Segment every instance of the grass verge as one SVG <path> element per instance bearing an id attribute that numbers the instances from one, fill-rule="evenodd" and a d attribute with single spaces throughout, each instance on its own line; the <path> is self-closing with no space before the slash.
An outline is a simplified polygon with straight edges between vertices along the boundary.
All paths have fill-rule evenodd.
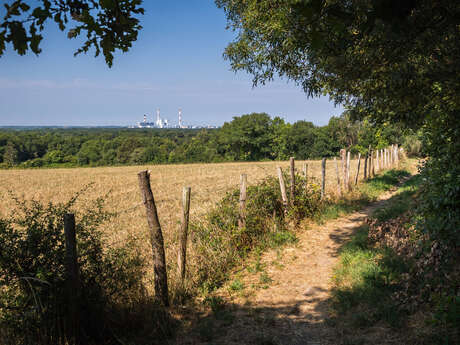
<path id="1" fill-rule="evenodd" d="M 348 341 L 365 343 L 372 340 L 368 338 L 357 339 L 356 334 L 363 333 L 364 337 L 369 337 L 372 333 L 371 329 L 378 325 L 380 329 L 393 329 L 401 331 L 407 326 L 407 311 L 401 309 L 393 297 L 395 292 L 401 289 L 403 282 L 402 277 L 410 271 L 412 262 L 406 258 L 396 253 L 393 249 L 386 246 L 378 246 L 369 240 L 368 236 L 369 226 L 365 225 L 359 228 L 351 240 L 341 249 L 339 265 L 335 268 L 333 277 L 334 287 L 332 293 L 332 304 L 334 315 L 331 319 L 339 329 L 345 329 L 354 336 Z M 416 175 L 404 182 L 388 202 L 386 206 L 375 211 L 373 217 L 379 222 L 384 222 L 406 213 L 413 204 L 413 198 L 416 193 L 420 178 Z M 387 189 L 393 178 L 405 177 L 399 173 L 393 172 L 389 177 L 370 184 L 371 196 L 376 190 Z"/>
<path id="2" fill-rule="evenodd" d="M 314 218 L 316 222 L 321 224 L 328 220 L 335 219 L 339 217 L 358 210 L 372 202 L 376 201 L 381 194 L 395 188 L 402 180 L 406 179 L 411 175 L 407 169 L 403 168 L 401 169 L 395 169 L 387 171 L 381 175 L 379 175 L 361 184 L 344 198 L 326 203 L 321 211 L 316 214 Z"/>

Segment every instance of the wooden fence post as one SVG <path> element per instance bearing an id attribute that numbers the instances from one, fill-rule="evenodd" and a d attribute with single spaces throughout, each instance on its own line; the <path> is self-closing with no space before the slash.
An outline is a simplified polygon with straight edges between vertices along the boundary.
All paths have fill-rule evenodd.
<path id="1" fill-rule="evenodd" d="M 372 154 L 371 145 L 369 145 L 368 150 L 367 157 L 368 155 L 368 170 L 367 177 L 370 178 L 371 178 L 372 162 Z"/>
<path id="2" fill-rule="evenodd" d="M 379 150 L 376 150 L 376 161 L 375 159 L 376 167 L 376 168 L 377 173 L 380 169 L 379 158 Z"/>
<path id="3" fill-rule="evenodd" d="M 387 169 L 390 167 L 389 164 L 388 154 L 388 150 L 389 149 L 385 148 L 385 165 Z"/>
<path id="4" fill-rule="evenodd" d="M 388 148 L 388 157 L 387 162 L 388 160 L 388 166 L 391 170 L 392 166 L 391 157 L 391 144 Z"/>
<path id="5" fill-rule="evenodd" d="M 347 183 L 347 190 L 349 191 L 351 190 L 350 175 L 350 156 L 351 154 L 349 150 L 347 153 L 347 169 L 346 167 L 347 175 L 347 179 L 346 177 Z"/>
<path id="6" fill-rule="evenodd" d="M 396 164 L 399 168 L 399 146 L 397 143 L 395 146 L 395 154 Z"/>
<path id="7" fill-rule="evenodd" d="M 392 144 L 390 148 L 390 157 L 391 167 L 395 166 L 394 165 L 394 145 Z"/>
<path id="8" fill-rule="evenodd" d="M 339 171 L 338 164 L 336 157 L 334 157 L 334 161 L 336 168 L 337 181 L 337 185 L 338 195 L 341 196 L 342 196 L 342 192 L 341 188 L 340 177 Z"/>
<path id="9" fill-rule="evenodd" d="M 239 206 L 239 214 L 238 225 L 240 230 L 244 228 L 246 225 L 246 211 L 245 213 L 246 208 L 247 186 L 247 175 L 245 174 L 241 174 L 240 185 Z"/>
<path id="10" fill-rule="evenodd" d="M 278 167 L 277 169 L 279 180 L 281 194 L 282 200 L 283 205 L 285 214 L 287 213 L 287 207 L 288 205 L 287 200 L 286 189 L 284 179 L 282 172 L 281 167 Z"/>
<path id="11" fill-rule="evenodd" d="M 65 258 L 66 280 L 66 291 L 68 307 L 68 311 L 66 329 L 68 340 L 72 343 L 78 342 L 79 320 L 79 300 L 80 288 L 79 273 L 77 255 L 75 221 L 74 214 L 65 213 L 64 216 L 64 225 L 65 245 L 66 251 Z"/>
<path id="12" fill-rule="evenodd" d="M 358 181 L 360 167 L 360 163 L 361 153 L 358 153 L 358 159 L 357 170 L 355 178 L 355 185 L 357 185 Z"/>
<path id="13" fill-rule="evenodd" d="M 321 199 L 324 199 L 325 195 L 325 188 L 326 170 L 326 158 L 323 158 L 322 161 L 322 178 L 321 195 Z"/>
<path id="14" fill-rule="evenodd" d="M 294 157 L 290 157 L 290 177 L 291 181 L 290 192 L 290 201 L 291 207 L 294 206 L 295 192 L 295 162 Z"/>
<path id="15" fill-rule="evenodd" d="M 346 187 L 346 164 L 345 159 L 346 155 L 346 151 L 345 149 L 341 149 L 340 152 L 341 159 L 342 175 L 343 187 L 344 191 Z"/>
<path id="16" fill-rule="evenodd" d="M 390 170 L 392 168 L 391 155 L 391 145 L 388 149 L 388 162 Z"/>
<path id="17" fill-rule="evenodd" d="M 304 162 L 306 163 L 303 163 L 302 171 L 303 169 L 303 175 L 307 181 L 308 171 L 308 163 Z"/>
<path id="18" fill-rule="evenodd" d="M 384 170 L 384 166 L 383 155 L 383 149 L 381 149 L 380 152 L 380 170 Z"/>
<path id="19" fill-rule="evenodd" d="M 367 180 L 367 171 L 368 159 L 368 155 L 367 152 L 364 158 L 363 176 L 364 181 L 366 178 Z"/>
<path id="20" fill-rule="evenodd" d="M 146 170 L 138 173 L 139 184 L 144 204 L 146 209 L 146 213 L 149 229 L 150 240 L 152 248 L 154 267 L 154 282 L 155 298 L 165 306 L 169 306 L 169 302 L 166 265 L 165 258 L 164 244 L 161 227 L 159 221 L 156 207 L 150 183 L 150 172 Z"/>
<path id="21" fill-rule="evenodd" d="M 375 177 L 375 165 L 374 154 L 374 150 L 372 150 L 371 153 L 371 169 L 372 177 Z"/>
<path id="22" fill-rule="evenodd" d="M 187 243 L 188 231 L 189 219 L 190 205 L 191 191 L 191 187 L 184 187 L 182 197 L 182 209 L 180 231 L 179 236 L 180 246 L 178 254 L 178 266 L 181 282 L 182 288 L 184 285 L 185 278 L 186 272 L 186 259 Z"/>

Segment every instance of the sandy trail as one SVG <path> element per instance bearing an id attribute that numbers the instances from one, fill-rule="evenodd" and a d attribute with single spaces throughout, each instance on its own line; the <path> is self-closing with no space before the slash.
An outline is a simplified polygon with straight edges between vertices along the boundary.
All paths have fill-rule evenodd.
<path id="1" fill-rule="evenodd" d="M 298 243 L 284 248 L 280 251 L 271 250 L 261 255 L 261 263 L 272 282 L 261 284 L 261 272 L 249 273 L 245 270 L 237 277 L 246 287 L 240 291 L 233 291 L 227 287 L 220 290 L 219 294 L 227 304 L 225 312 L 204 316 L 193 330 L 176 338 L 176 344 L 249 344 L 268 345 L 272 344 L 307 345 L 341 344 L 341 335 L 328 321 L 329 302 L 333 267 L 337 264 L 339 251 L 345 242 L 349 240 L 356 229 L 363 225 L 366 218 L 376 209 L 382 206 L 392 195 L 391 191 L 381 196 L 378 201 L 359 211 L 337 219 L 329 221 L 321 225 L 311 225 L 308 230 L 298 232 Z"/>

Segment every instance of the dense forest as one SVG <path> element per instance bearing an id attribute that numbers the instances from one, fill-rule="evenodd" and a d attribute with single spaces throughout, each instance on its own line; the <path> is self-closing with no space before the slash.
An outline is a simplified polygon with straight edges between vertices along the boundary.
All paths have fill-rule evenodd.
<path id="1" fill-rule="evenodd" d="M 412 132 L 397 125 L 383 125 L 375 126 L 366 121 L 351 121 L 346 114 L 339 117 L 332 117 L 326 126 L 315 126 L 312 122 L 300 121 L 291 124 L 278 117 L 271 118 L 267 113 L 253 113 L 237 117 L 217 129 L 184 130 L 180 129 L 48 129 L 20 130 L 4 129 L 0 131 L 0 166 L 4 168 L 12 167 L 93 166 L 156 163 L 178 163 L 273 160 L 284 160 L 294 155 L 297 159 L 311 159 L 336 155 L 340 149 L 345 147 L 354 152 L 365 152 L 370 145 L 374 148 L 381 148 L 393 143 L 406 144 L 406 151 L 418 151 L 416 137 Z"/>

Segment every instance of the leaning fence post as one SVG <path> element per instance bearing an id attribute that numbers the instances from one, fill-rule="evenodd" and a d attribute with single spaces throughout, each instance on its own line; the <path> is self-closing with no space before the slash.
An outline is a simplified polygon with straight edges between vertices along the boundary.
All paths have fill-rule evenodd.
<path id="1" fill-rule="evenodd" d="M 358 181 L 360 167 L 360 163 L 361 153 L 358 153 L 358 161 L 357 170 L 355 178 L 355 185 L 357 185 Z"/>
<path id="2" fill-rule="evenodd" d="M 338 195 L 341 196 L 342 196 L 342 192 L 341 187 L 340 178 L 338 164 L 336 157 L 334 157 L 334 161 L 336 169 L 337 181 L 337 185 Z"/>
<path id="3" fill-rule="evenodd" d="M 326 169 L 326 158 L 323 158 L 322 161 L 322 179 L 321 194 L 321 198 L 322 200 L 325 196 L 325 187 Z"/>
<path id="4" fill-rule="evenodd" d="M 79 312 L 78 304 L 80 284 L 79 281 L 79 272 L 77 258 L 76 236 L 75 225 L 75 219 L 74 214 L 65 213 L 64 216 L 64 224 L 65 246 L 66 250 L 65 259 L 67 298 L 69 308 L 68 313 L 66 329 L 67 336 L 71 339 L 72 343 L 77 341 L 79 326 Z"/>
<path id="5" fill-rule="evenodd" d="M 238 225 L 240 230 L 246 227 L 246 208 L 247 186 L 247 175 L 245 174 L 241 174 L 240 185 L 239 206 L 239 212 Z"/>
<path id="6" fill-rule="evenodd" d="M 182 197 L 182 209 L 180 231 L 179 236 L 180 246 L 178 254 L 178 264 L 179 274 L 181 281 L 182 288 L 184 285 L 185 278 L 186 272 L 186 261 L 187 241 L 188 233 L 189 217 L 190 207 L 191 191 L 191 187 L 184 187 Z"/>
<path id="7" fill-rule="evenodd" d="M 277 169 L 280 187 L 281 194 L 284 211 L 286 214 L 287 212 L 287 200 L 286 189 L 284 179 L 282 172 L 281 167 L 278 167 Z"/>
<path id="8" fill-rule="evenodd" d="M 143 200 L 146 210 L 146 214 L 149 227 L 150 240 L 152 248 L 154 267 L 154 282 L 155 298 L 165 306 L 169 306 L 166 264 L 163 238 L 156 207 L 150 183 L 150 172 L 146 170 L 138 173 L 139 184 Z"/>
<path id="9" fill-rule="evenodd" d="M 290 203 L 292 207 L 294 205 L 295 193 L 295 162 L 294 157 L 290 157 L 290 176 L 291 180 L 290 193 Z"/>

